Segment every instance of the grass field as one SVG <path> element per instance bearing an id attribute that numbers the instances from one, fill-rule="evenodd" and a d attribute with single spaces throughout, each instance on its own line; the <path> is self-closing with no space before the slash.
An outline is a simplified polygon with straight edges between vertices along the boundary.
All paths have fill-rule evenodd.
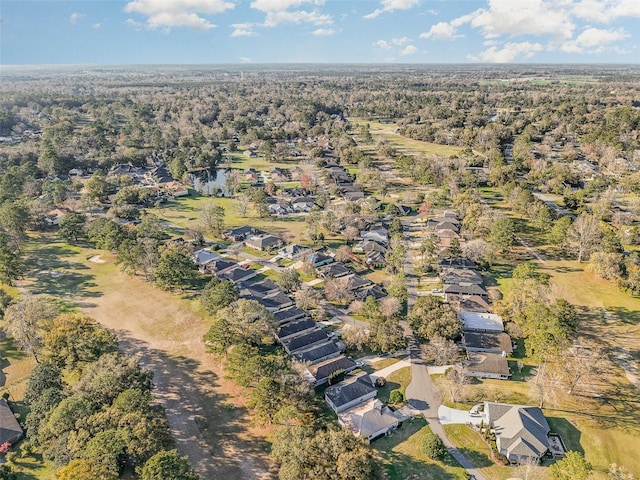
<path id="1" fill-rule="evenodd" d="M 389 401 L 389 396 L 391 391 L 397 389 L 401 391 L 404 395 L 407 387 L 411 381 L 411 367 L 404 367 L 393 372 L 386 377 L 386 382 L 385 386 L 379 389 L 378 392 L 377 398 L 386 403 Z"/>
<path id="2" fill-rule="evenodd" d="M 430 430 L 425 420 L 421 418 L 414 418 L 404 422 L 401 428 L 395 431 L 389 436 L 378 439 L 372 442 L 372 447 L 377 453 L 379 460 L 383 463 L 385 478 L 389 480 L 465 480 L 469 477 L 453 458 L 449 457 L 442 461 L 432 461 L 423 454 L 420 447 L 422 439 Z"/>

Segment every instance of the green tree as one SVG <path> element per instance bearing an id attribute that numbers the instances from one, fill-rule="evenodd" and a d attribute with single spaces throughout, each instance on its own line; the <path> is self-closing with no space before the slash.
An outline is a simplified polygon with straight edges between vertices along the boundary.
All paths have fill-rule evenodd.
<path id="1" fill-rule="evenodd" d="M 155 273 L 155 280 L 158 285 L 165 290 L 182 289 L 186 286 L 190 285 L 194 278 L 196 273 L 196 267 L 192 260 L 184 253 L 180 251 L 172 249 L 167 249 L 161 255 Z"/>
<path id="2" fill-rule="evenodd" d="M 0 227 L 8 236 L 9 241 L 15 246 L 20 246 L 26 238 L 26 231 L 28 226 L 32 219 L 28 205 L 23 201 L 11 201 L 0 204 Z"/>
<path id="3" fill-rule="evenodd" d="M 214 277 L 205 287 L 202 292 L 200 298 L 201 303 L 209 315 L 214 315 L 220 310 L 226 307 L 238 298 L 238 289 L 231 281 L 221 281 Z"/>
<path id="4" fill-rule="evenodd" d="M 571 217 L 567 216 L 563 216 L 553 222 L 552 226 L 547 235 L 548 240 L 550 244 L 557 246 L 561 248 L 564 248 L 567 242 L 568 236 L 568 232 L 571 226 L 572 222 Z"/>
<path id="5" fill-rule="evenodd" d="M 302 280 L 297 270 L 293 268 L 284 268 L 278 273 L 278 277 L 276 282 L 284 291 L 289 293 L 297 291 L 302 285 Z"/>
<path id="6" fill-rule="evenodd" d="M 18 478 L 16 474 L 15 474 L 10 466 L 5 464 L 1 464 L 0 467 L 0 480 L 18 480 Z"/>
<path id="7" fill-rule="evenodd" d="M 500 218 L 495 220 L 491 226 L 488 241 L 495 248 L 503 252 L 504 252 L 515 243 L 516 238 L 515 235 L 515 226 L 512 220 L 508 218 Z"/>
<path id="8" fill-rule="evenodd" d="M 92 222 L 88 227 L 87 232 L 89 240 L 98 248 L 104 250 L 113 251 L 117 250 L 122 242 L 127 237 L 122 227 L 117 223 L 105 217 L 99 217 Z"/>
<path id="9" fill-rule="evenodd" d="M 0 228 L 0 282 L 12 286 L 16 280 L 21 279 L 26 269 L 26 267 L 20 255 L 20 251 L 17 247 L 12 245 L 7 234 Z"/>
<path id="10" fill-rule="evenodd" d="M 119 476 L 117 471 L 110 470 L 108 466 L 101 463 L 95 460 L 75 459 L 68 464 L 57 471 L 56 476 L 56 480 L 77 480 L 81 479 L 104 480 L 117 480 Z"/>
<path id="11" fill-rule="evenodd" d="M 441 302 L 438 297 L 432 296 L 419 296 L 408 317 L 409 323 L 415 334 L 423 340 L 428 340 L 437 337 L 442 337 L 448 339 L 455 339 L 460 336 L 460 325 L 456 314 L 449 304 Z"/>
<path id="12" fill-rule="evenodd" d="M 109 471 L 119 471 L 120 467 L 124 460 L 126 443 L 121 433 L 115 429 L 108 429 L 99 432 L 85 444 L 87 445 L 82 449 L 79 455 L 81 459 L 89 460 L 101 465 L 106 466 Z"/>
<path id="13" fill-rule="evenodd" d="M 176 450 L 158 452 L 147 461 L 140 470 L 140 479 L 143 480 L 203 480 L 191 467 L 187 458 L 180 456 Z"/>
<path id="14" fill-rule="evenodd" d="M 585 480 L 589 475 L 592 469 L 591 464 L 587 462 L 581 453 L 574 451 L 568 451 L 563 458 L 557 461 L 549 467 L 549 474 L 553 480 Z"/>
<path id="15" fill-rule="evenodd" d="M 85 183 L 84 190 L 89 198 L 95 202 L 102 203 L 106 201 L 110 193 L 114 190 L 112 185 L 106 181 L 104 174 L 100 172 L 95 172 Z"/>
<path id="16" fill-rule="evenodd" d="M 77 242 L 79 239 L 85 235 L 85 228 L 86 218 L 83 214 L 73 213 L 68 213 L 60 220 L 58 233 L 62 239 L 69 243 Z"/>
<path id="17" fill-rule="evenodd" d="M 28 379 L 24 394 L 24 402 L 31 404 L 40 398 L 44 391 L 50 389 L 54 389 L 62 392 L 64 388 L 65 384 L 62 378 L 62 372 L 59 366 L 51 362 L 46 361 L 37 364 L 32 371 Z"/>
<path id="18" fill-rule="evenodd" d="M 217 237 L 221 237 L 225 227 L 224 228 L 225 211 L 223 207 L 216 205 L 211 201 L 208 201 L 198 212 L 198 216 L 206 232 L 210 233 Z"/>
<path id="19" fill-rule="evenodd" d="M 82 364 L 94 361 L 104 354 L 116 351 L 118 344 L 115 334 L 107 330 L 90 317 L 79 314 L 64 314 L 54 319 L 44 338 L 44 348 L 47 352 L 47 357 L 61 367 L 76 368 Z"/>
<path id="20" fill-rule="evenodd" d="M 436 460 L 440 460 L 446 455 L 447 451 L 445 446 L 441 438 L 436 434 L 432 432 L 426 433 L 421 442 L 421 449 L 425 456 L 431 459 Z"/>

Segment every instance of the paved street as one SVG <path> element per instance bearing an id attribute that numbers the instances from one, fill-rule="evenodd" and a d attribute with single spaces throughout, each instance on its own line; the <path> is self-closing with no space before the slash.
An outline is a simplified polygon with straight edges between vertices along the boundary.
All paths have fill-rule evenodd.
<path id="1" fill-rule="evenodd" d="M 453 445 L 446 435 L 440 421 L 439 410 L 441 406 L 442 398 L 438 389 L 430 377 L 427 364 L 422 355 L 422 351 L 417 341 L 413 336 L 407 322 L 402 322 L 409 340 L 410 356 L 412 371 L 412 379 L 406 390 L 407 401 L 413 408 L 421 413 L 427 421 L 432 431 L 442 439 L 447 449 L 451 454 L 470 475 L 474 475 L 477 480 L 487 480 L 485 476 Z M 408 312 L 413 306 L 417 298 L 417 278 L 415 277 L 413 261 L 416 253 L 411 247 L 411 242 L 407 242 L 407 257 L 404 264 L 404 270 L 407 284 L 408 304 Z M 408 239 L 408 232 L 405 230 L 405 239 Z M 405 222 L 406 226 L 411 222 Z"/>

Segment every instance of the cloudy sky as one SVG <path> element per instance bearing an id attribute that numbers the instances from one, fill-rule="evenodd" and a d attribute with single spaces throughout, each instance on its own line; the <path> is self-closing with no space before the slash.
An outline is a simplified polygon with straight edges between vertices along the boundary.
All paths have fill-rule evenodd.
<path id="1" fill-rule="evenodd" d="M 3 0 L 0 15 L 0 64 L 151 64 L 260 63 L 470 63 L 638 63 L 640 59 L 640 0 L 122 0 Z"/>

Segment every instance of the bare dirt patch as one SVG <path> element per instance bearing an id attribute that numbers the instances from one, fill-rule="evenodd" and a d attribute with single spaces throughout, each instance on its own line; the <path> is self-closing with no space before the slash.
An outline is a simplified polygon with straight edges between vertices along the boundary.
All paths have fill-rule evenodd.
<path id="1" fill-rule="evenodd" d="M 107 262 L 103 259 L 102 259 L 101 255 L 94 255 L 89 258 L 90 263 L 91 262 L 101 264 L 105 263 Z"/>

